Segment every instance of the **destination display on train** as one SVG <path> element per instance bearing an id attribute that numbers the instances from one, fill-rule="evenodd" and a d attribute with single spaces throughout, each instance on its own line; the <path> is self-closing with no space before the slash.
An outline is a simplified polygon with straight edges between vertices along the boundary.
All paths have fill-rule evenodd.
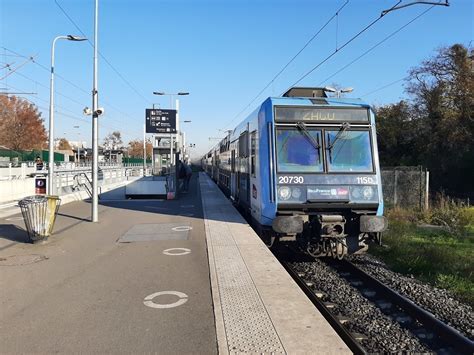
<path id="1" fill-rule="evenodd" d="M 158 109 L 146 109 L 146 123 L 145 125 L 146 129 L 146 133 L 176 133 L 176 110 Z"/>
<path id="2" fill-rule="evenodd" d="M 347 122 L 369 122 L 369 112 L 367 108 L 342 108 L 344 107 L 333 108 L 297 107 L 275 107 L 275 121 L 284 121 L 288 122 L 295 121 L 324 121 Z"/>

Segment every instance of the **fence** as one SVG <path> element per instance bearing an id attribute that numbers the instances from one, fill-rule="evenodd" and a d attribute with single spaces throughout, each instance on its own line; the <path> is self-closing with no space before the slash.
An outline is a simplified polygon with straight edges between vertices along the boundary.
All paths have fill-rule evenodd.
<path id="1" fill-rule="evenodd" d="M 44 161 L 49 161 L 49 152 L 45 150 L 38 150 L 26 151 L 18 150 L 18 151 L 6 149 L 0 149 L 0 166 L 7 166 L 10 162 L 14 167 L 19 166 L 23 162 L 34 162 L 38 155 Z M 55 152 L 54 155 L 54 161 L 59 162 L 64 162 L 65 158 L 65 155 L 61 153 Z"/>
<path id="2" fill-rule="evenodd" d="M 417 167 L 404 167 L 382 168 L 382 184 L 383 188 L 384 202 L 387 207 L 393 207 L 398 206 L 423 209 L 428 209 L 429 205 L 429 171 L 419 166 Z"/>
<path id="3" fill-rule="evenodd" d="M 122 163 L 131 164 L 142 164 L 143 166 L 143 158 L 131 157 L 123 157 L 122 159 Z M 151 159 L 146 158 L 146 164 L 150 164 L 152 163 Z"/>

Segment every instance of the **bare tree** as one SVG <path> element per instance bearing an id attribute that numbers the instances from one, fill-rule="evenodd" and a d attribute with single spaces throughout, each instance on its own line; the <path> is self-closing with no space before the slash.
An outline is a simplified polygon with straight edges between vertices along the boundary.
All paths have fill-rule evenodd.
<path id="1" fill-rule="evenodd" d="M 117 150 L 123 148 L 123 142 L 121 136 L 121 132 L 119 131 L 114 131 L 105 137 L 104 142 L 104 147 L 109 150 Z"/>

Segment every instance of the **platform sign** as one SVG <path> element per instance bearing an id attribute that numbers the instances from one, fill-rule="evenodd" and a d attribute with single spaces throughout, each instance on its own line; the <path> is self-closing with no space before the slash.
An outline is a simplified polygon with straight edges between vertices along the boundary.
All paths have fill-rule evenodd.
<path id="1" fill-rule="evenodd" d="M 176 133 L 176 110 L 156 109 L 146 109 L 146 133 Z"/>

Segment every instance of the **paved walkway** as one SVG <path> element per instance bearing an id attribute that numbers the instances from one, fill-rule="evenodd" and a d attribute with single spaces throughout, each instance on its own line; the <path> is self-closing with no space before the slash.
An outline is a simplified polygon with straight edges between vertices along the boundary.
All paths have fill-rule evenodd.
<path id="1" fill-rule="evenodd" d="M 200 173 L 199 184 L 195 173 L 190 192 L 173 201 L 145 200 L 122 200 L 123 188 L 109 194 L 109 200 L 101 200 L 99 208 L 99 223 L 89 223 L 91 205 L 87 202 L 73 202 L 60 208 L 54 235 L 44 244 L 27 244 L 24 225 L 19 215 L 0 219 L 0 353 L 162 353 L 166 354 L 265 353 L 349 353 L 349 350 L 254 232 L 217 187 L 206 175 Z"/>
<path id="2" fill-rule="evenodd" d="M 209 271 L 200 197 L 195 178 L 193 179 L 190 193 L 174 201 L 139 200 L 103 201 L 99 209 L 99 223 L 89 223 L 90 204 L 86 202 L 75 202 L 61 207 L 53 237 L 45 244 L 34 245 L 25 243 L 24 223 L 17 215 L 0 221 L 0 353 L 58 352 L 105 353 L 193 353 L 212 354 L 217 352 L 216 336 L 210 288 Z M 164 251 L 171 248 L 186 248 L 191 253 L 176 256 L 164 255 Z M 170 253 L 187 252 L 182 249 L 173 249 Z M 168 305 L 177 307 L 161 308 Z"/>

